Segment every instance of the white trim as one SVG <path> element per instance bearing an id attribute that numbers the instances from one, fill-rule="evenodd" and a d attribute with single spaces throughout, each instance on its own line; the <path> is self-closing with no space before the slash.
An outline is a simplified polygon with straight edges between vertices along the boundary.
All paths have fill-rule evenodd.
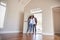
<path id="1" fill-rule="evenodd" d="M 54 5 L 56 6 L 51 6 L 51 9 L 55 7 L 60 7 L 60 5 Z"/>
<path id="2" fill-rule="evenodd" d="M 54 35 L 54 33 L 41 33 L 44 35 Z"/>
<path id="3" fill-rule="evenodd" d="M 5 32 L 0 32 L 0 34 L 11 33 L 19 33 L 21 31 L 3 31 Z"/>

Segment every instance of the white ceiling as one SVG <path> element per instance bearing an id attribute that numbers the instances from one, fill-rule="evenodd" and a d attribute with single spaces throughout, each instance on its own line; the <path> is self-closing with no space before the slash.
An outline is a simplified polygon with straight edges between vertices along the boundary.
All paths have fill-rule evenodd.
<path id="1" fill-rule="evenodd" d="M 17 0 L 20 1 L 21 4 L 25 6 L 32 0 Z M 0 0 L 0 2 L 7 3 L 7 0 Z"/>
<path id="2" fill-rule="evenodd" d="M 25 6 L 32 0 L 20 0 L 20 3 Z"/>
<path id="3" fill-rule="evenodd" d="M 20 4 L 24 5 L 25 7 L 31 0 L 17 0 L 20 1 Z M 0 0 L 1 2 L 3 2 L 3 3 L 7 3 L 7 0 Z M 60 0 L 54 0 L 54 1 L 57 1 L 60 2 Z M 53 0 L 52 0 L 53 1 Z"/>

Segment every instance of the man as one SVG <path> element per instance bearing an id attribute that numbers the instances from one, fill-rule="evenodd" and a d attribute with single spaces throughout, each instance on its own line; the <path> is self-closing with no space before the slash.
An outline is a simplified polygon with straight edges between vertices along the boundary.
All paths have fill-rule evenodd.
<path id="1" fill-rule="evenodd" d="M 37 20 L 34 16 L 35 15 L 31 15 L 33 16 L 33 32 L 34 34 L 34 30 L 35 28 L 35 32 L 36 34 L 36 30 Z"/>

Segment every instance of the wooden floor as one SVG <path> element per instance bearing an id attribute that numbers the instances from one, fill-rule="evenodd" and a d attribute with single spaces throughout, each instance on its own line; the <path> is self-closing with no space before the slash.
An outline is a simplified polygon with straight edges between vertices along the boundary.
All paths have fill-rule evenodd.
<path id="1" fill-rule="evenodd" d="M 0 34 L 0 40 L 60 40 L 60 35 L 53 35 L 55 36 L 48 35 L 36 34 L 26 34 L 18 33 L 14 33 L 12 34 Z"/>

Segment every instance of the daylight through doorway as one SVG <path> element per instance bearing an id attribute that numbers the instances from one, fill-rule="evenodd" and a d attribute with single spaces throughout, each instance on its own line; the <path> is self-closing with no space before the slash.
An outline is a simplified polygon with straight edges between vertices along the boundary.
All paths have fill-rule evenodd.
<path id="1" fill-rule="evenodd" d="M 37 18 L 37 22 L 36 31 L 37 29 L 36 33 L 42 33 L 42 13 L 36 13 L 33 15 Z"/>

